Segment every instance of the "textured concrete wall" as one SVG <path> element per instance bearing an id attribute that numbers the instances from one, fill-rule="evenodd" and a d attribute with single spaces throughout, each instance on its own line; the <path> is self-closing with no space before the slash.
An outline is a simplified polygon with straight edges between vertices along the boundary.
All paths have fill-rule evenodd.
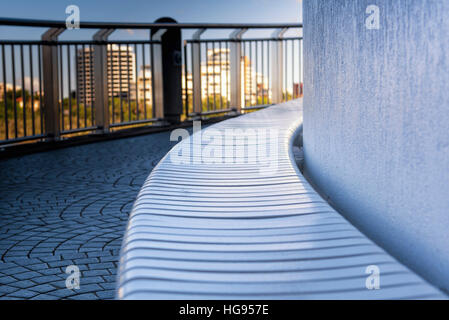
<path id="1" fill-rule="evenodd" d="M 449 290 L 449 0 L 372 0 L 366 1 L 322 0 L 305 0 L 303 4 L 304 32 L 304 79 L 305 87 L 304 110 L 304 144 L 306 171 L 313 181 L 349 219 L 389 251 L 437 285 Z M 374 4 L 380 8 L 380 30 L 369 30 L 365 28 L 366 6 Z"/>

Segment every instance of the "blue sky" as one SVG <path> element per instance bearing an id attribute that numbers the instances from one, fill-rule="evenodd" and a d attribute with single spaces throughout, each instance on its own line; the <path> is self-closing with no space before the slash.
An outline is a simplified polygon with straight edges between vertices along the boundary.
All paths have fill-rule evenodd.
<path id="1" fill-rule="evenodd" d="M 82 19 L 108 21 L 135 21 L 150 22 L 161 16 L 168 15 L 180 21 L 187 22 L 299 22 L 299 0 L 176 0 L 68 0 L 55 0 L 51 1 L 45 0 L 15 0 L 8 1 L 8 5 L 2 6 L 1 16 L 6 17 L 48 19 L 63 20 L 65 16 L 65 8 L 69 5 L 74 4 L 80 7 Z"/>
<path id="2" fill-rule="evenodd" d="M 65 20 L 66 16 L 65 9 L 68 5 L 74 4 L 79 7 L 81 20 L 93 21 L 152 22 L 162 16 L 170 16 L 181 22 L 207 22 L 260 23 L 275 23 L 300 22 L 301 18 L 300 0 L 173 0 L 51 0 L 14 0 L 3 6 L 0 15 L 6 17 L 57 20 Z M 38 38 L 42 30 L 31 31 L 20 28 L 0 27 L 0 37 L 4 39 L 9 38 L 21 39 Z M 65 34 L 63 38 L 80 38 L 83 31 L 75 33 Z"/>

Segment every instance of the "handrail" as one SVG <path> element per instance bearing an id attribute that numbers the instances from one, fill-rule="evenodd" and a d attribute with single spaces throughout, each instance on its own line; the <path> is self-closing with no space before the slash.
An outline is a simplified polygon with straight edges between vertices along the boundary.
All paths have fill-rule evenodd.
<path id="1" fill-rule="evenodd" d="M 22 19 L 0 17 L 0 26 L 9 26 L 44 29 L 41 39 L 14 40 L 0 39 L 0 137 L 0 145 L 31 140 L 55 141 L 70 138 L 77 133 L 107 134 L 130 125 L 166 125 L 194 119 L 205 119 L 221 114 L 235 115 L 252 111 L 262 106 L 291 99 L 300 96 L 301 86 L 301 60 L 300 56 L 302 36 L 263 35 L 246 38 L 240 36 L 249 29 L 272 29 L 285 31 L 290 28 L 300 32 L 301 23 L 179 23 L 172 19 L 160 18 L 155 23 L 103 22 L 80 22 L 80 28 L 97 29 L 92 39 L 80 40 L 61 40 L 57 37 L 67 29 L 66 21 Z M 109 40 L 107 36 L 117 29 L 138 29 L 150 31 L 150 39 Z M 231 32 L 228 38 L 199 37 L 207 29 L 221 29 Z M 181 29 L 197 30 L 191 38 L 182 39 Z"/>
<path id="2" fill-rule="evenodd" d="M 268 37 L 264 38 L 246 38 L 236 39 L 222 38 L 194 39 L 188 39 L 184 41 L 187 43 L 191 43 L 212 42 L 225 42 L 223 41 L 232 42 L 239 42 L 244 41 L 248 42 L 261 41 L 272 41 L 299 40 L 303 40 L 303 37 L 285 37 L 281 38 L 271 37 Z"/>
<path id="3" fill-rule="evenodd" d="M 162 28 L 167 29 L 196 29 L 200 28 L 213 29 L 225 29 L 248 28 L 268 29 L 285 28 L 302 28 L 303 24 L 301 23 L 273 23 L 269 24 L 259 23 L 151 23 L 129 22 L 86 22 L 80 21 L 80 28 L 94 29 L 97 28 L 134 29 Z M 9 18 L 0 17 L 0 25 L 14 26 L 35 27 L 60 28 L 66 28 L 66 21 L 48 20 L 27 19 Z"/>

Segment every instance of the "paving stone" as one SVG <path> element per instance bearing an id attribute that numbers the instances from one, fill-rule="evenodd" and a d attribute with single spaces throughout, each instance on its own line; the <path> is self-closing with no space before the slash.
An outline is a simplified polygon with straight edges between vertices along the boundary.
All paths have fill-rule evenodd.
<path id="1" fill-rule="evenodd" d="M 55 290 L 55 287 L 49 284 L 41 284 L 43 285 L 39 285 L 32 287 L 29 288 L 30 290 L 35 291 L 41 293 L 46 293 Z"/>
<path id="2" fill-rule="evenodd" d="M 40 284 L 49 283 L 58 282 L 62 280 L 60 276 L 54 275 L 49 275 L 47 276 L 42 276 L 34 278 L 33 279 L 35 282 Z"/>
<path id="3" fill-rule="evenodd" d="M 113 268 L 117 267 L 112 263 L 110 262 L 106 262 L 104 263 L 88 264 L 88 268 L 91 270 L 95 270 L 99 269 L 103 270 L 104 269 Z"/>
<path id="4" fill-rule="evenodd" d="M 20 280 L 22 281 L 17 281 L 10 283 L 10 287 L 11 286 L 18 288 L 29 288 L 36 285 L 33 281 L 29 280 Z"/>
<path id="5" fill-rule="evenodd" d="M 26 272 L 18 273 L 14 274 L 14 277 L 20 280 L 34 279 L 41 276 L 42 275 L 34 271 L 28 271 Z"/>
<path id="6" fill-rule="evenodd" d="M 7 285 L 1 285 L 0 288 L 0 294 L 7 294 L 12 293 L 19 290 L 19 288 L 14 287 Z"/>
<path id="7" fill-rule="evenodd" d="M 78 293 L 81 293 L 94 292 L 103 290 L 104 289 L 97 284 L 91 283 L 93 284 L 83 284 L 81 280 L 80 286 L 80 289 L 76 289 L 74 290 Z"/>
<path id="8" fill-rule="evenodd" d="M 106 282 L 108 283 L 99 283 L 99 284 L 103 289 L 108 290 L 108 289 L 113 290 L 116 288 L 116 284 L 111 282 Z"/>
<path id="9" fill-rule="evenodd" d="M 9 294 L 8 295 L 12 297 L 19 298 L 31 298 L 37 295 L 37 293 L 29 290 L 23 289 L 22 289 Z"/>
<path id="10" fill-rule="evenodd" d="M 95 276 L 103 276 L 110 275 L 109 271 L 104 269 L 100 269 L 98 270 L 92 270 L 84 271 L 83 270 L 82 275 L 86 277 Z"/>
<path id="11" fill-rule="evenodd" d="M 10 276 L 2 276 L 4 277 L 0 277 L 0 285 L 4 285 L 7 284 L 18 281 Z"/>
<path id="12" fill-rule="evenodd" d="M 84 253 L 67 253 L 62 255 L 63 259 L 78 259 L 85 258 L 88 256 Z"/>
<path id="13" fill-rule="evenodd" d="M 59 299 L 66 298 L 66 297 L 76 295 L 76 292 L 68 289 L 64 287 L 57 290 L 55 290 L 49 293 L 51 295 L 58 297 Z"/>
<path id="14" fill-rule="evenodd" d="M 39 273 L 41 273 L 43 275 L 48 275 L 61 274 L 62 272 L 60 268 L 47 268 L 49 269 L 40 270 Z"/>
<path id="15" fill-rule="evenodd" d="M 100 291 L 96 292 L 96 295 L 101 299 L 114 299 L 115 297 L 115 288 L 114 290 L 110 290 Z"/>
<path id="16" fill-rule="evenodd" d="M 74 260 L 74 264 L 87 264 L 98 263 L 99 261 L 99 259 L 97 258 L 85 258 L 83 259 L 76 259 Z"/>
<path id="17" fill-rule="evenodd" d="M 7 269 L 2 269 L 2 273 L 6 275 L 11 275 L 21 273 L 29 272 L 29 270 L 25 268 L 18 266 L 14 266 L 16 267 L 11 267 Z"/>
<path id="18" fill-rule="evenodd" d="M 115 256 L 103 256 L 105 257 L 100 257 L 100 261 L 103 262 L 117 262 L 119 259 L 119 257 Z"/>
<path id="19" fill-rule="evenodd" d="M 71 260 L 64 260 L 62 261 L 56 261 L 48 262 L 48 265 L 51 267 L 63 267 L 65 268 L 70 265 L 74 265 L 75 263 Z"/>
<path id="20" fill-rule="evenodd" d="M 82 299 L 110 299 L 114 297 L 117 264 L 122 238 L 133 202 L 146 178 L 157 163 L 175 143 L 169 141 L 169 132 L 159 133 L 80 146 L 33 154 L 2 161 L 0 168 L 0 193 L 2 197 L 0 204 L 0 258 L 0 299 L 57 299 L 74 298 L 78 296 Z M 81 272 L 81 285 L 92 292 L 72 291 L 65 288 L 65 268 L 72 264 L 77 265 Z"/>
<path id="21" fill-rule="evenodd" d="M 80 279 L 80 283 L 84 285 L 85 284 L 91 284 L 93 283 L 103 285 L 101 284 L 108 280 L 106 280 L 99 276 L 94 276 L 90 277 L 81 277 Z M 115 284 L 114 285 L 115 287 Z"/>
<path id="22" fill-rule="evenodd" d="M 56 300 L 60 298 L 61 297 L 54 296 L 47 294 L 39 294 L 30 299 L 33 300 Z"/>
<path id="23" fill-rule="evenodd" d="M 68 299 L 73 300 L 94 300 L 99 298 L 94 294 L 92 293 L 86 293 L 84 294 L 79 294 L 68 298 Z"/>

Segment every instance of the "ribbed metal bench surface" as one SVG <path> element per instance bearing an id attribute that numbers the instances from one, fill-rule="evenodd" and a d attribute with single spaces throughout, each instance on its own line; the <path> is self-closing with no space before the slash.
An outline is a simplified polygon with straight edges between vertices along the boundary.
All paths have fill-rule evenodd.
<path id="1" fill-rule="evenodd" d="M 117 293 L 118 299 L 383 299 L 446 298 L 441 292 L 397 261 L 355 228 L 321 198 L 298 171 L 291 152 L 291 145 L 296 129 L 302 124 L 302 100 L 295 100 L 225 121 L 209 127 L 220 130 L 272 128 L 279 130 L 279 161 L 276 175 L 270 176 L 261 175 L 258 164 L 175 164 L 170 159 L 170 151 L 160 162 L 147 179 L 138 196 L 130 216 L 121 252 Z M 380 272 L 380 289 L 368 290 L 366 286 L 366 267 L 376 265 Z M 277 142 L 268 140 L 267 144 Z"/>

